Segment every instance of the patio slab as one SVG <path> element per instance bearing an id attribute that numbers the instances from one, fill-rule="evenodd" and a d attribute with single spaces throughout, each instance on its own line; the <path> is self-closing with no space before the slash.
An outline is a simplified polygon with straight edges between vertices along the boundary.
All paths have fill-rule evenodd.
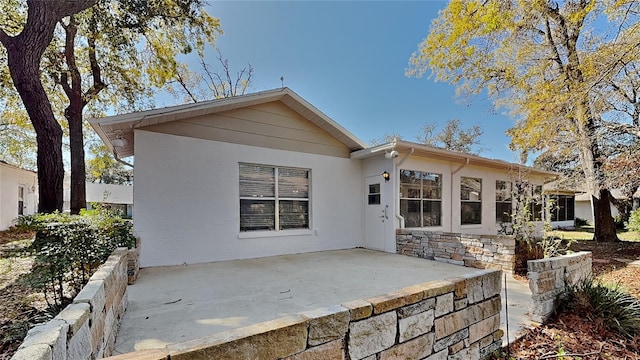
<path id="1" fill-rule="evenodd" d="M 114 354 L 146 349 L 161 348 L 168 344 L 184 341 L 239 327 L 274 319 L 287 315 L 371 297 L 420 283 L 463 275 L 477 271 L 476 269 L 405 256 L 363 249 L 342 250 L 278 256 L 258 259 L 240 260 L 191 265 L 141 269 L 138 281 L 129 287 L 129 304 L 121 323 Z"/>

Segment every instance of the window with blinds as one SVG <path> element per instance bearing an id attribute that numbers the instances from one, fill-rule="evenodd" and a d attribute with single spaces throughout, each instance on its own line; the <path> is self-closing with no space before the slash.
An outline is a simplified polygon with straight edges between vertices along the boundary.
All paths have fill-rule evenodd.
<path id="1" fill-rule="evenodd" d="M 240 163 L 239 169 L 240 221 L 240 231 L 303 229 L 309 229 L 309 215 L 310 201 L 309 196 L 310 170 L 306 169 L 283 167 L 277 167 L 265 165 Z"/>

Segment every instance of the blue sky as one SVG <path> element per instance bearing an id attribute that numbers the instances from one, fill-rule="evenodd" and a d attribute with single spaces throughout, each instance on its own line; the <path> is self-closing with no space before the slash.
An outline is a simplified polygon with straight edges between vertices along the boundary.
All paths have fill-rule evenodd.
<path id="1" fill-rule="evenodd" d="M 388 133 L 399 133 L 405 140 L 414 141 L 425 122 L 445 123 L 448 119 L 459 118 L 465 126 L 480 125 L 485 132 L 481 139 L 485 149 L 480 155 L 516 162 L 518 157 L 508 149 L 509 139 L 504 132 L 515 123 L 500 110 L 495 110 L 486 98 L 457 99 L 454 86 L 444 83 L 437 83 L 431 78 L 408 78 L 404 75 L 410 56 L 428 33 L 431 22 L 446 5 L 446 1 L 347 1 L 343 2 L 331 1 L 212 1 L 208 12 L 221 20 L 223 35 L 218 38 L 216 45 L 229 60 L 233 70 L 238 70 L 249 63 L 255 68 L 251 92 L 281 87 L 280 77 L 284 76 L 284 84 L 367 143 Z M 210 51 L 208 63 L 215 64 L 215 53 Z"/>

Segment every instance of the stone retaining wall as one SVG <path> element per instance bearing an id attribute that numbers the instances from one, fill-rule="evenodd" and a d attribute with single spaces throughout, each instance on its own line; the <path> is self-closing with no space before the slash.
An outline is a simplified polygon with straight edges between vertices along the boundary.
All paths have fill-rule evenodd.
<path id="1" fill-rule="evenodd" d="M 591 276 L 592 262 L 591 252 L 579 252 L 558 257 L 528 261 L 528 272 L 529 286 L 532 292 L 532 308 L 530 312 L 530 317 L 533 321 L 544 323 L 556 308 L 558 296 L 565 290 L 567 286 L 576 284 L 581 280 Z"/>
<path id="2" fill-rule="evenodd" d="M 412 256 L 476 268 L 493 268 L 512 272 L 515 264 L 515 241 L 513 237 L 501 235 L 481 235 L 425 231 L 427 230 L 398 229 L 396 235 L 397 253 Z"/>
<path id="3" fill-rule="evenodd" d="M 68 306 L 53 319 L 46 323 L 36 326 L 29 331 L 22 344 L 12 358 L 14 360 L 80 360 L 96 359 L 111 355 L 115 343 L 115 339 L 120 320 L 127 306 L 128 263 L 134 261 L 135 249 L 132 254 L 127 248 L 118 248 L 112 253 L 104 264 L 99 267 L 75 298 L 72 304 Z"/>
<path id="4" fill-rule="evenodd" d="M 442 360 L 449 359 L 481 359 L 501 347 L 503 333 L 500 329 L 501 272 L 494 270 L 481 270 L 463 277 L 430 282 L 416 285 L 383 295 L 307 312 L 220 333 L 210 336 L 168 346 L 162 349 L 141 351 L 115 356 L 110 360 L 131 360 L 135 359 L 156 360 L 211 359 L 282 359 L 293 360 L 334 359 L 369 360 L 410 359 Z"/>

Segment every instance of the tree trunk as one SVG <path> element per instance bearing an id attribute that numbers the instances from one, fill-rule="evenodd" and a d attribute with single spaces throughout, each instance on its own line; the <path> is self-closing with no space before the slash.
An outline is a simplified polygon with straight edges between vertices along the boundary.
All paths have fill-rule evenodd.
<path id="1" fill-rule="evenodd" d="M 27 0 L 27 20 L 21 33 L 13 37 L 8 35 L 4 30 L 0 29 L 0 41 L 7 50 L 7 62 L 14 86 L 20 96 L 36 132 L 36 139 L 38 147 L 37 156 L 39 196 L 38 211 L 47 213 L 57 211 L 62 211 L 63 203 L 63 185 L 64 171 L 62 155 L 62 129 L 56 120 L 48 98 L 40 78 L 40 61 L 45 50 L 50 43 L 57 23 L 60 19 L 88 8 L 95 4 L 96 0 L 61 0 L 56 2 L 33 0 Z"/>
<path id="2" fill-rule="evenodd" d="M 62 154 L 62 130 L 55 118 L 48 98 L 40 80 L 40 60 L 44 50 L 51 40 L 55 23 L 48 19 L 46 6 L 35 6 L 29 8 L 29 18 L 37 23 L 38 27 L 32 31 L 24 30 L 18 37 L 12 38 L 3 37 L 3 43 L 7 49 L 8 65 L 13 82 L 22 100 L 36 132 L 36 139 L 38 147 L 37 156 L 39 198 L 38 211 L 47 213 L 56 211 L 62 211 L 63 201 L 63 182 L 64 172 Z"/>
<path id="3" fill-rule="evenodd" d="M 62 24 L 66 34 L 64 55 L 67 63 L 68 73 L 61 74 L 60 78 L 60 82 L 69 100 L 69 104 L 65 110 L 65 117 L 68 123 L 70 144 L 71 175 L 70 194 L 70 210 L 71 214 L 79 214 L 80 210 L 86 207 L 86 175 L 83 130 L 83 118 L 82 113 L 84 106 L 84 100 L 82 92 L 82 82 L 81 75 L 76 63 L 75 50 L 75 40 L 77 32 L 77 26 L 74 15 L 70 16 L 68 25 Z"/>
<path id="4" fill-rule="evenodd" d="M 601 189 L 599 193 L 600 199 L 593 197 L 594 224 L 595 228 L 594 235 L 594 240 L 601 242 L 612 242 L 619 241 L 616 231 L 615 223 L 612 216 L 610 203 L 611 199 L 611 193 L 606 189 Z"/>
<path id="5" fill-rule="evenodd" d="M 77 102 L 71 101 L 71 105 L 64 111 L 69 125 L 70 152 L 71 158 L 71 163 L 70 210 L 72 214 L 78 214 L 82 208 L 86 208 L 86 180 L 85 157 L 82 122 L 83 121 L 81 108 L 78 109 Z"/>

